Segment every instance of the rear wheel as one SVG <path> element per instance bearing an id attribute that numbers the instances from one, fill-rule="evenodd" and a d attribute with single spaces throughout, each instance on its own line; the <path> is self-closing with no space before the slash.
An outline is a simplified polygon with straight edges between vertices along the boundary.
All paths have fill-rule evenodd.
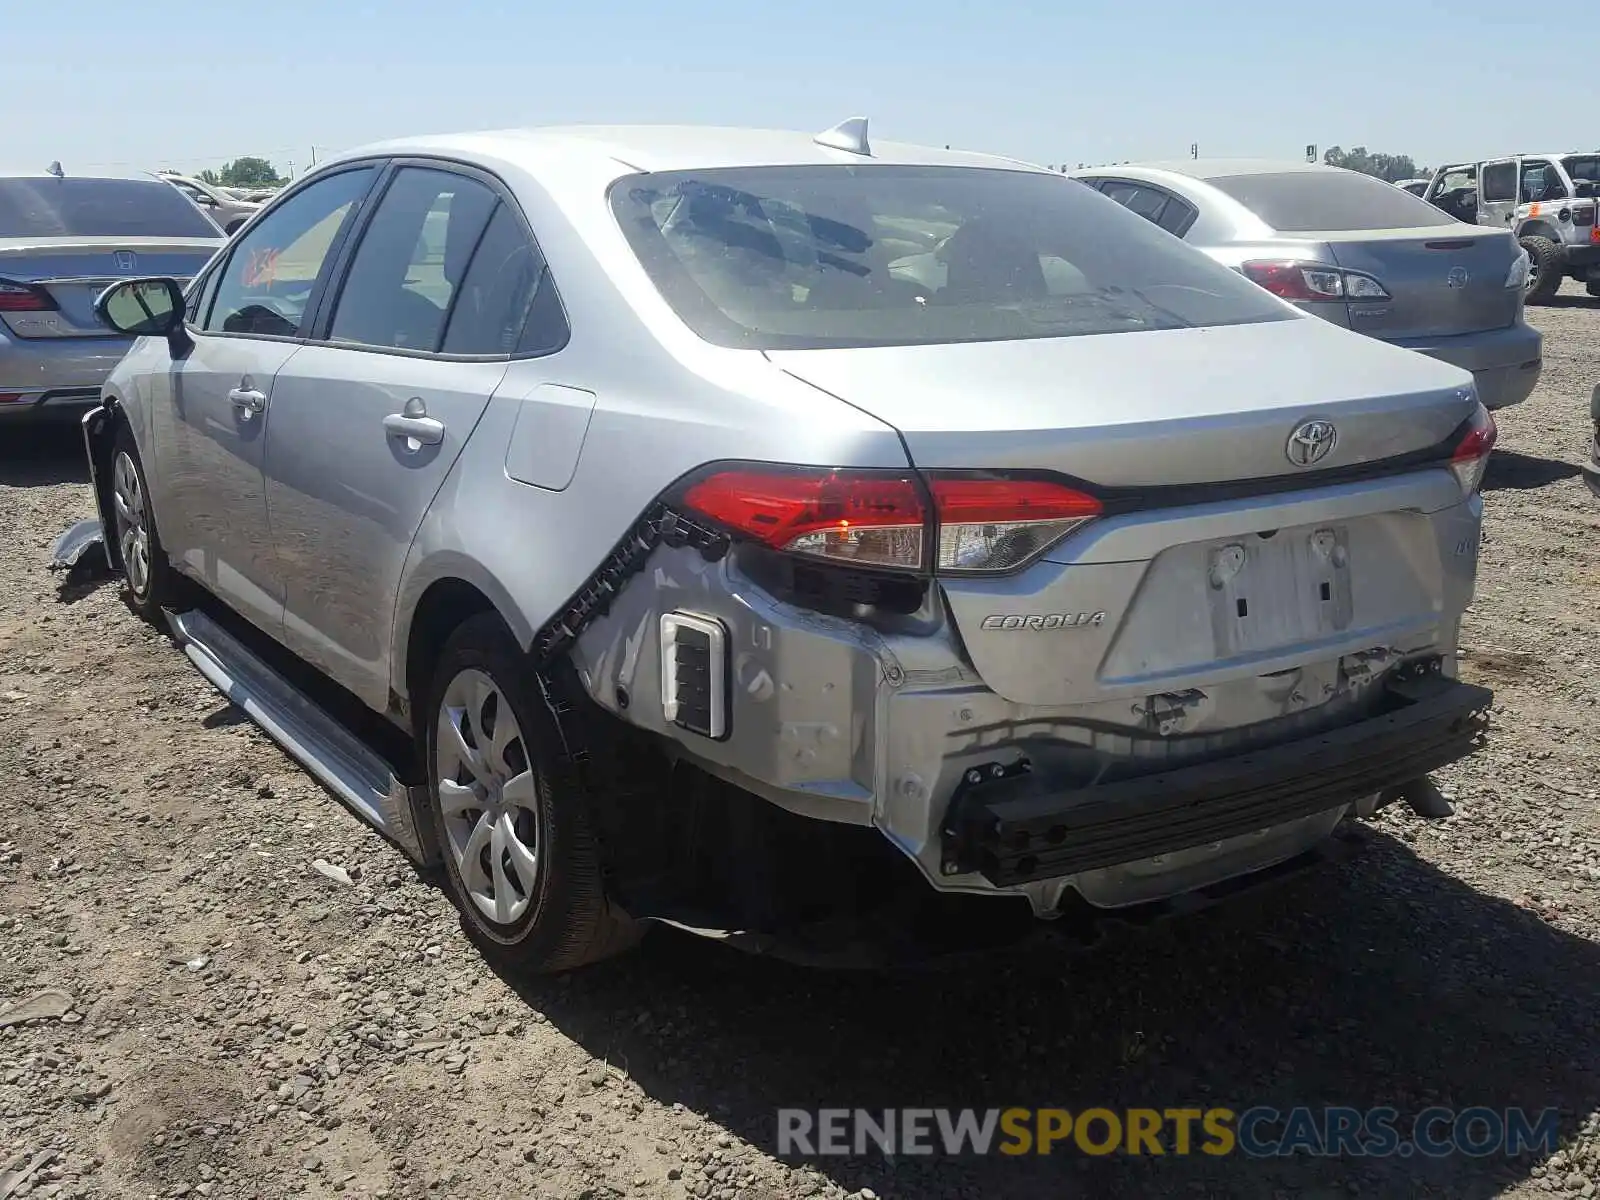
<path id="1" fill-rule="evenodd" d="M 151 506 L 149 489 L 132 433 L 125 424 L 119 428 L 112 454 L 111 477 L 115 543 L 130 604 L 140 616 L 157 625 L 165 623 L 162 610 L 176 599 L 177 581 L 162 546 Z"/>
<path id="2" fill-rule="evenodd" d="M 1526 302 L 1532 304 L 1544 303 L 1554 296 L 1560 287 L 1563 279 L 1560 249 L 1556 243 L 1542 236 L 1530 236 L 1520 239 L 1520 244 L 1528 253 L 1530 260 L 1530 276 L 1525 295 Z"/>
<path id="3" fill-rule="evenodd" d="M 434 834 L 441 849 L 447 883 L 468 930 L 487 955 L 539 972 L 558 972 L 594 962 L 628 947 L 635 938 L 635 925 L 610 904 L 605 891 L 598 846 L 590 824 L 587 799 L 551 715 L 531 676 L 524 654 L 496 615 L 471 617 L 447 639 L 435 671 L 426 737 Z"/>
<path id="4" fill-rule="evenodd" d="M 1586 291 L 1589 296 L 1600 298 L 1600 280 L 1588 280 L 1585 285 Z"/>

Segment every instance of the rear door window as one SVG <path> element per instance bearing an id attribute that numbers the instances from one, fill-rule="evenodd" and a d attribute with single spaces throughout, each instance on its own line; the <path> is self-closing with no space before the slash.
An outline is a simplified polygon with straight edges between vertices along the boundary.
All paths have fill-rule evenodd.
<path id="1" fill-rule="evenodd" d="M 34 178 L 0 178 L 0 238 L 119 237 L 190 237 L 218 239 L 220 231 L 182 194 L 163 181 L 58 178 L 49 176 Z"/>
<path id="2" fill-rule="evenodd" d="M 1271 227 L 1282 232 L 1350 231 L 1454 225 L 1454 218 L 1408 192 L 1376 178 L 1355 172 L 1305 170 L 1246 174 L 1211 178 L 1206 181 L 1233 198 Z M 1515 186 L 1514 168 L 1509 188 Z"/>
<path id="3" fill-rule="evenodd" d="M 477 355 L 544 354 L 560 348 L 568 340 L 565 318 L 543 258 L 510 206 L 500 203 L 479 242 L 456 296 L 441 350 L 448 354 Z"/>
<path id="4" fill-rule="evenodd" d="M 331 341 L 384 348 L 437 352 L 454 300 L 498 200 L 487 186 L 456 172 L 409 167 L 400 170 L 384 193 L 356 251 L 338 299 L 329 333 Z"/>
<path id="5" fill-rule="evenodd" d="M 1185 201 L 1173 195 L 1165 207 L 1158 222 L 1162 228 L 1175 235 L 1181 237 L 1188 231 L 1198 216 L 1197 210 Z"/>
<path id="6" fill-rule="evenodd" d="M 291 338 L 299 332 L 311 296 L 340 234 L 373 181 L 377 169 L 366 167 L 339 172 L 312 184 L 256 220 L 233 249 L 219 279 L 215 300 L 202 324 L 205 331 Z"/>
<path id="7" fill-rule="evenodd" d="M 1152 187 L 1123 182 L 1109 182 L 1102 189 L 1106 195 L 1146 219 L 1158 224 L 1168 200 L 1166 193 Z"/>

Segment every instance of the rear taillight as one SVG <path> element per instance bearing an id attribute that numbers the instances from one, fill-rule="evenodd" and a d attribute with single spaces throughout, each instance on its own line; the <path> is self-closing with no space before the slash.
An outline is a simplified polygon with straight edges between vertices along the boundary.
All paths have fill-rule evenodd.
<path id="1" fill-rule="evenodd" d="M 923 568 L 926 509 L 921 490 L 911 475 L 837 471 L 822 473 L 752 470 L 718 472 L 692 485 L 684 495 L 684 503 L 693 510 L 772 549 L 872 567 L 915 570 Z"/>
<path id="2" fill-rule="evenodd" d="M 1518 246 L 1518 252 L 1512 266 L 1508 272 L 1504 285 L 1507 290 L 1518 290 L 1525 289 L 1531 277 L 1531 260 L 1526 250 Z"/>
<path id="3" fill-rule="evenodd" d="M 0 312 L 54 311 L 57 307 L 52 297 L 42 289 L 31 285 L 4 280 L 0 280 Z"/>
<path id="4" fill-rule="evenodd" d="M 692 484 L 682 496 L 686 507 L 774 550 L 864 568 L 949 573 L 996 573 L 1019 569 L 1102 511 L 1098 499 L 1049 480 L 1016 480 L 958 473 L 935 474 L 924 486 L 910 474 L 843 470 L 827 471 L 742 469 L 716 472 Z"/>
<path id="5" fill-rule="evenodd" d="M 1074 530 L 1098 516 L 1103 508 L 1096 498 L 1052 481 L 974 478 L 951 475 L 933 477 L 929 483 L 938 517 L 936 570 L 940 573 L 1009 571 L 1028 563 Z"/>
<path id="6" fill-rule="evenodd" d="M 1450 468 L 1466 496 L 1475 495 L 1481 487 L 1497 436 L 1497 426 L 1491 413 L 1480 405 L 1464 435 L 1452 454 Z"/>
<path id="7" fill-rule="evenodd" d="M 1369 275 L 1313 263 L 1294 261 L 1251 260 L 1242 264 L 1240 270 L 1246 277 L 1281 298 L 1292 301 L 1358 301 L 1391 299 L 1390 295 L 1377 279 Z"/>

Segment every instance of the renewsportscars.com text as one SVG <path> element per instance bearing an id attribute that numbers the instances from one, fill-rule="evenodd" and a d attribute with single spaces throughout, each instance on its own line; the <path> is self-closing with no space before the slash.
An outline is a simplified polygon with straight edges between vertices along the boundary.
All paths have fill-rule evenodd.
<path id="1" fill-rule="evenodd" d="M 1258 1105 L 1250 1108 L 1091 1108 L 1075 1111 L 1061 1108 L 951 1109 L 942 1108 L 778 1110 L 777 1152 L 780 1156 L 811 1157 L 866 1155 L 1020 1156 L 1060 1154 L 1285 1157 L 1424 1157 L 1516 1155 L 1526 1152 L 1554 1153 L 1558 1143 L 1558 1112 L 1554 1109 L 1431 1108 L 1405 1119 L 1395 1108 L 1299 1107 L 1285 1110 Z"/>

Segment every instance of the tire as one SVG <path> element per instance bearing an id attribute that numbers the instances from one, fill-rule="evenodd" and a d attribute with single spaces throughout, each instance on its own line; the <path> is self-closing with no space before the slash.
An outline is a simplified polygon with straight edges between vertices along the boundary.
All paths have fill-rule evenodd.
<path id="1" fill-rule="evenodd" d="M 567 971 L 619 953 L 636 942 L 639 928 L 609 902 L 584 788 L 526 658 L 497 614 L 470 617 L 448 637 L 433 672 L 425 734 L 430 803 L 428 816 L 441 853 L 447 887 L 469 933 L 485 956 L 509 967 L 544 974 Z"/>
<path id="2" fill-rule="evenodd" d="M 1556 243 L 1542 236 L 1529 236 L 1520 239 L 1519 243 L 1529 254 L 1532 276 L 1524 298 L 1527 304 L 1541 304 L 1546 302 L 1558 292 L 1564 279 L 1561 249 Z"/>
<path id="3" fill-rule="evenodd" d="M 1592 297 L 1600 298 L 1600 280 L 1588 280 L 1585 285 L 1585 289 L 1588 295 Z"/>
<path id="4" fill-rule="evenodd" d="M 161 629 L 165 627 L 164 609 L 178 600 L 178 579 L 169 562 L 159 536 L 145 475 L 131 429 L 121 422 L 113 445 L 110 483 L 112 494 L 113 530 L 128 603 L 140 617 Z"/>
<path id="5" fill-rule="evenodd" d="M 225 235 L 230 237 L 237 233 L 245 222 L 242 220 L 235 220 L 225 227 Z"/>

